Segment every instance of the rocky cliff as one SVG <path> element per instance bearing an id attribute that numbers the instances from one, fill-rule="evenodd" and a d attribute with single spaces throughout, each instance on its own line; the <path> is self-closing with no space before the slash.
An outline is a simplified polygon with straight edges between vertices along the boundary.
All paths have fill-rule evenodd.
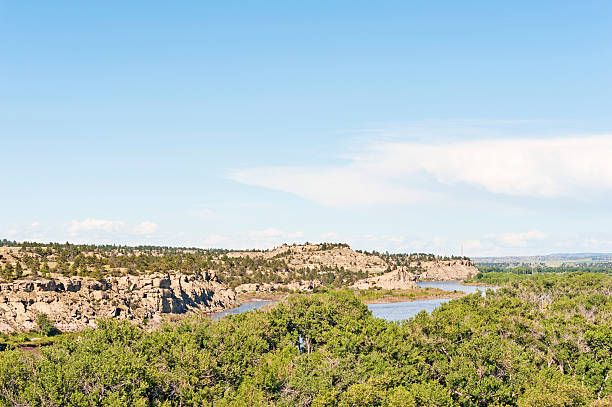
<path id="1" fill-rule="evenodd" d="M 416 281 L 461 281 L 474 276 L 478 271 L 470 260 L 458 260 L 443 260 L 421 261 L 411 263 L 407 266 L 398 269 L 381 275 L 359 280 L 352 285 L 353 288 L 362 289 L 366 289 L 374 287 L 378 287 L 389 290 L 404 290 L 417 288 Z"/>
<path id="2" fill-rule="evenodd" d="M 419 269 L 418 274 L 418 280 L 423 281 L 461 281 L 474 276 L 479 272 L 471 260 L 436 260 L 436 261 L 424 262 L 420 262 L 415 266 Z"/>
<path id="3" fill-rule="evenodd" d="M 25 331 L 37 328 L 36 321 L 39 314 L 44 313 L 54 322 L 56 328 L 62 331 L 70 332 L 96 326 L 96 320 L 105 317 L 133 320 L 144 324 L 159 325 L 165 315 L 182 314 L 188 311 L 215 312 L 235 305 L 235 293 L 216 281 L 215 275 L 204 272 L 191 274 L 174 273 L 137 276 L 110 277 L 100 281 L 75 277 L 70 278 L 62 277 L 47 279 L 29 279 L 0 284 L 0 332 L 4 333 Z"/>
<path id="4" fill-rule="evenodd" d="M 387 290 L 406 290 L 418 288 L 417 284 L 415 283 L 416 279 L 415 275 L 403 270 L 396 270 L 377 276 L 360 280 L 353 284 L 352 288 L 361 289 L 367 289 L 377 287 Z"/>
<path id="5" fill-rule="evenodd" d="M 287 284 L 275 283 L 248 283 L 239 285 L 235 289 L 236 293 L 240 294 L 249 293 L 269 293 L 278 291 L 283 292 L 311 292 L 315 289 L 320 287 L 323 285 L 320 280 L 314 279 L 315 280 L 295 281 Z"/>

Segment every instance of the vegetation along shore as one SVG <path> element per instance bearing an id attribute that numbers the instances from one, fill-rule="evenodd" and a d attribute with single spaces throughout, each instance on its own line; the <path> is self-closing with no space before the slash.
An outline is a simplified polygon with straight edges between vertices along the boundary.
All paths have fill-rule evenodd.
<path id="1" fill-rule="evenodd" d="M 62 337 L 35 354 L 17 349 L 0 352 L 1 405 L 134 405 L 307 406 L 606 406 L 611 402 L 612 386 L 609 377 L 612 366 L 612 277 L 603 274 L 575 273 L 536 276 L 510 283 L 486 296 L 468 295 L 450 302 L 431 313 L 398 324 L 374 318 L 360 299 L 350 290 L 291 295 L 267 311 L 254 311 L 214 321 L 194 315 L 152 331 L 127 321 L 100 319 L 98 327 Z"/>

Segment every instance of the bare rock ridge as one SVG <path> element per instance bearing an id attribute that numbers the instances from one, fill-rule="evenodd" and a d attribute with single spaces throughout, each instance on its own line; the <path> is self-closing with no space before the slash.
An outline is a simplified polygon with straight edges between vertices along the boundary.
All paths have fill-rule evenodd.
<path id="1" fill-rule="evenodd" d="M 337 267 L 353 272 L 364 271 L 370 276 L 377 276 L 389 272 L 391 266 L 381 255 L 356 251 L 352 250 L 348 245 L 340 244 L 307 244 L 303 245 L 284 245 L 272 250 L 260 252 L 231 252 L 226 255 L 230 258 L 244 257 L 270 259 L 277 258 L 286 260 L 289 269 L 314 269 L 322 267 Z M 396 268 L 408 272 L 416 276 L 414 280 L 427 281 L 451 281 L 462 280 L 476 275 L 478 271 L 471 260 L 454 258 L 446 260 L 446 259 L 433 258 L 429 260 L 414 260 Z"/>
<path id="2" fill-rule="evenodd" d="M 226 255 L 231 258 L 241 257 L 262 258 L 267 260 L 275 258 L 287 260 L 288 269 L 313 269 L 323 267 L 338 267 L 352 272 L 365 271 L 371 274 L 377 274 L 384 273 L 388 267 L 386 262 L 380 257 L 375 255 L 358 252 L 351 249 L 348 245 L 340 244 L 327 245 L 325 244 L 306 244 L 304 245 L 284 245 L 272 250 L 260 252 L 231 252 Z"/>
<path id="3" fill-rule="evenodd" d="M 70 332 L 96 326 L 96 320 L 105 317 L 133 320 L 158 326 L 164 315 L 185 313 L 191 311 L 216 312 L 235 305 L 235 293 L 216 281 L 215 276 L 207 273 L 197 273 L 189 275 L 178 273 L 171 274 L 154 274 L 147 276 L 132 276 L 112 277 L 99 281 L 75 277 L 71 278 L 62 277 L 50 279 L 32 279 L 0 284 L 0 333 L 19 332 L 35 329 L 37 316 L 44 312 L 55 324 L 56 328 L 62 331 Z"/>

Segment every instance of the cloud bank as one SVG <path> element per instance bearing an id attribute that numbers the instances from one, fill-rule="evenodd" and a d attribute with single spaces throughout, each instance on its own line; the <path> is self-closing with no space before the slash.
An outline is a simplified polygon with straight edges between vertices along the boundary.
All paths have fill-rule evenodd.
<path id="1" fill-rule="evenodd" d="M 488 193 L 513 197 L 589 199 L 612 189 L 612 134 L 583 137 L 540 138 L 517 138 L 461 141 L 443 144 L 429 144 L 421 142 L 386 142 L 365 147 L 357 154 L 347 155 L 347 163 L 333 166 L 303 167 L 294 166 L 250 168 L 230 171 L 229 178 L 242 183 L 291 193 L 327 206 L 337 207 L 424 202 L 433 200 L 450 193 L 451 187 L 477 188 Z"/>

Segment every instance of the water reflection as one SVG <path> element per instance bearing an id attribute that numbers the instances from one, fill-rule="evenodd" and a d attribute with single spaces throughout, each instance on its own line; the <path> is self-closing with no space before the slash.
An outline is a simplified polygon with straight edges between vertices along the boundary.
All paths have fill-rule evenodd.
<path id="1" fill-rule="evenodd" d="M 449 299 L 430 299 L 428 300 L 423 300 L 382 304 L 371 304 L 367 306 L 372 312 L 373 316 L 390 321 L 399 321 L 413 317 L 422 311 L 431 312 L 441 305 L 451 300 Z M 418 282 L 419 287 L 429 287 L 441 289 L 447 291 L 461 291 L 470 294 L 480 292 L 484 294 L 488 288 L 495 290 L 499 287 L 486 287 L 480 286 L 464 285 L 459 282 Z"/>
<path id="2" fill-rule="evenodd" d="M 373 316 L 390 321 L 398 321 L 414 317 L 415 315 L 424 310 L 429 313 L 431 312 L 442 304 L 451 300 L 449 299 L 431 299 L 429 300 L 422 300 L 406 302 L 387 303 L 379 304 L 369 304 L 368 307 L 372 312 Z"/>
<path id="3" fill-rule="evenodd" d="M 374 316 L 380 318 L 390 321 L 398 321 L 411 318 L 423 310 L 429 313 L 441 305 L 451 300 L 449 299 L 427 299 L 429 300 L 376 304 L 369 304 L 368 307 Z M 447 291 L 461 291 L 470 294 L 478 292 L 485 293 L 487 289 L 491 289 L 495 290 L 499 287 L 489 287 L 466 285 L 461 284 L 460 282 L 451 281 L 449 282 L 418 282 L 419 287 L 429 287 L 441 289 Z M 234 315 L 260 308 L 274 301 L 250 301 L 242 304 L 238 307 L 211 314 L 210 317 L 216 320 L 220 319 L 228 315 Z"/>
<path id="4" fill-rule="evenodd" d="M 210 317 L 216 320 L 220 319 L 228 315 L 234 315 L 260 308 L 268 304 L 272 303 L 272 301 L 251 301 L 247 302 L 243 302 L 240 306 L 215 313 L 210 314 Z"/>

